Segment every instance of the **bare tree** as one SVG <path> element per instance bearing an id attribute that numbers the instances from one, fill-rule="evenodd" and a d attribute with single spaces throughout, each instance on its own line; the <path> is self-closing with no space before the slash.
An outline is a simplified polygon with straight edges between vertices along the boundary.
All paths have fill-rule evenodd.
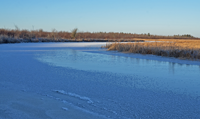
<path id="1" fill-rule="evenodd" d="M 76 38 L 77 32 L 78 29 L 76 28 L 72 30 L 71 37 L 72 39 Z"/>

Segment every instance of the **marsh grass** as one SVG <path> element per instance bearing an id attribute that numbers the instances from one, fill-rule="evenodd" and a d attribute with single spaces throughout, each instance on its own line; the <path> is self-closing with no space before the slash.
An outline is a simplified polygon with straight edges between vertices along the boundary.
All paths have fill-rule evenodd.
<path id="1" fill-rule="evenodd" d="M 44 31 L 41 29 L 35 30 L 31 30 L 21 29 L 17 26 L 15 24 L 15 29 L 0 29 L 0 33 L 1 37 L 3 34 L 3 41 L 1 38 L 0 43 L 9 43 L 28 42 L 126 42 L 143 41 L 143 39 L 196 39 L 200 40 L 199 38 L 194 37 L 190 35 L 183 35 L 165 36 L 153 35 L 149 33 L 150 34 L 141 34 L 117 32 L 77 32 L 77 30 L 76 28 L 70 32 L 62 31 L 57 31 L 54 29 L 50 32 Z M 7 39 L 7 40 L 4 39 L 8 38 Z"/>
<path id="2" fill-rule="evenodd" d="M 15 37 L 11 37 L 4 35 L 0 35 L 0 44 L 3 43 L 17 43 L 21 42 L 22 39 Z"/>
<path id="3" fill-rule="evenodd" d="M 109 44 L 104 47 L 108 49 L 109 50 L 115 50 L 121 52 L 135 53 L 146 54 L 151 54 L 161 56 L 174 57 L 184 59 L 200 60 L 200 41 L 196 40 L 179 40 L 181 41 L 176 40 L 168 41 L 153 42 L 135 43 L 115 43 Z"/>

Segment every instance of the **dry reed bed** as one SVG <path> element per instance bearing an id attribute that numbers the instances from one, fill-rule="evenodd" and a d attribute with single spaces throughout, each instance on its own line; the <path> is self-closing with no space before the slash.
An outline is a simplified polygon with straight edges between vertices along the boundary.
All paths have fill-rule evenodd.
<path id="1" fill-rule="evenodd" d="M 121 33 L 115 32 L 92 32 L 94 33 L 88 32 L 80 32 L 76 31 L 79 30 L 76 28 L 74 29 L 70 32 L 62 31 L 58 31 L 54 29 L 50 32 L 44 31 L 42 29 L 36 30 L 29 30 L 23 29 L 25 30 L 21 30 L 16 26 L 15 25 L 16 29 L 4 29 L 0 28 L 0 43 L 9 43 L 28 42 L 134 42 L 143 41 L 143 39 L 199 39 L 200 38 L 194 37 L 188 34 L 184 35 L 165 36 L 153 35 L 149 34 L 151 33 L 145 34 L 126 33 L 120 32 Z"/>
<path id="2" fill-rule="evenodd" d="M 151 54 L 161 56 L 174 57 L 184 59 L 200 60 L 200 41 L 196 40 L 173 40 L 169 41 L 164 41 L 154 42 L 136 43 L 118 43 L 108 44 L 104 47 L 107 48 L 109 50 L 116 50 L 120 52 L 138 53 L 143 54 Z"/>
<path id="3" fill-rule="evenodd" d="M 13 29 L 6 29 L 0 28 L 0 35 L 6 35 L 6 36 L 14 38 L 14 37 L 26 39 L 39 38 L 44 38 L 67 39 L 106 39 L 116 39 L 118 40 L 127 39 L 131 40 L 136 38 L 145 39 L 199 39 L 199 38 L 192 36 L 188 34 L 182 35 L 167 36 L 151 35 L 150 33 L 146 34 L 127 33 L 120 32 L 80 32 L 76 31 L 79 30 L 76 28 L 71 31 L 72 32 L 62 31 L 58 31 L 55 29 L 54 28 L 51 32 L 45 31 L 42 30 L 44 29 L 32 30 L 28 30 L 24 29 L 20 30 L 16 25 L 15 27 L 17 28 Z"/>

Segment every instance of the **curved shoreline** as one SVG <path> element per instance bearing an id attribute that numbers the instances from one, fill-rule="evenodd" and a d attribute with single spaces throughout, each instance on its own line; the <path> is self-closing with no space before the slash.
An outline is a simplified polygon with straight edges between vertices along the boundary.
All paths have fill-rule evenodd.
<path id="1" fill-rule="evenodd" d="M 159 56 L 172 57 L 181 59 L 185 59 L 197 61 L 200 61 L 200 49 L 198 45 L 196 47 L 193 45 L 200 44 L 200 42 L 197 41 L 193 43 L 191 43 L 193 46 L 186 45 L 184 45 L 188 43 L 185 41 L 186 42 L 154 42 L 136 43 L 117 43 L 107 44 L 107 45 L 103 47 L 108 49 L 106 50 L 115 51 L 124 52 L 128 53 L 145 54 L 155 55 Z"/>

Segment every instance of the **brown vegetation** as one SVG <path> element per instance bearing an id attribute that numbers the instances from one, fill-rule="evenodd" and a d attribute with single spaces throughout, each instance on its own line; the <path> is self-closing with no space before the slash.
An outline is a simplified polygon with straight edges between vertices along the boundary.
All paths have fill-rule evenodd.
<path id="1" fill-rule="evenodd" d="M 30 30 L 32 31 L 26 30 L 20 30 L 16 25 L 16 29 L 10 29 L 12 30 L 6 29 L 0 29 L 0 43 L 4 43 L 23 42 L 66 42 L 71 41 L 82 42 L 80 41 L 88 42 L 99 41 L 99 42 L 103 41 L 116 42 L 114 41 L 122 42 L 139 41 L 143 41 L 140 39 L 192 39 L 199 39 L 189 35 L 182 35 L 166 36 L 150 35 L 149 33 L 147 34 L 140 34 L 124 33 L 120 33 L 108 32 L 110 33 L 102 32 L 96 32 L 92 33 L 88 32 L 77 32 L 77 29 L 75 29 L 71 32 L 60 31 L 52 30 L 52 32 L 43 31 L 42 29 L 36 30 Z"/>
<path id="2" fill-rule="evenodd" d="M 105 48 L 108 48 L 108 50 L 116 50 L 120 52 L 138 53 L 143 54 L 151 54 L 160 56 L 177 57 L 175 58 L 187 59 L 200 60 L 200 41 L 196 40 L 170 40 L 166 41 L 167 40 L 163 41 L 150 42 L 138 43 L 115 43 L 106 45 Z"/>

